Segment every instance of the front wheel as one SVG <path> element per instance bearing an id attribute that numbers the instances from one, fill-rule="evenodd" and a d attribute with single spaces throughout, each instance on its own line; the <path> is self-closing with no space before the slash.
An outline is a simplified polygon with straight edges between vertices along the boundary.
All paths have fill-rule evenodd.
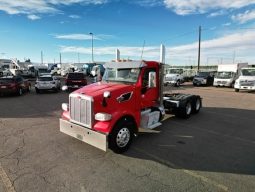
<path id="1" fill-rule="evenodd" d="M 239 89 L 235 89 L 235 92 L 239 92 Z"/>
<path id="2" fill-rule="evenodd" d="M 180 81 L 178 80 L 175 85 L 177 87 L 181 86 L 180 85 Z"/>
<path id="3" fill-rule="evenodd" d="M 122 153 L 128 150 L 129 147 L 132 141 L 134 135 L 132 125 L 124 120 L 123 120 L 118 123 L 117 123 L 109 137 L 109 147 L 116 153 Z"/>

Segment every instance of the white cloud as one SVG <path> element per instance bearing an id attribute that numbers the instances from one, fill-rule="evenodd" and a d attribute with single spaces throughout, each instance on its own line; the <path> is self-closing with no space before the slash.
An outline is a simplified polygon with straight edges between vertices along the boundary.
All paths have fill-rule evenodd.
<path id="1" fill-rule="evenodd" d="M 238 15 L 233 15 L 231 18 L 232 20 L 240 23 L 243 24 L 247 22 L 255 19 L 255 10 L 248 10 L 243 13 L 237 14 Z"/>
<path id="2" fill-rule="evenodd" d="M 36 15 L 32 14 L 34 15 L 28 15 L 27 17 L 31 20 L 36 20 L 40 19 L 40 17 Z"/>
<path id="3" fill-rule="evenodd" d="M 77 19 L 82 18 L 78 15 L 69 15 L 69 17 L 73 19 Z"/>
<path id="4" fill-rule="evenodd" d="M 245 61 L 254 62 L 255 57 L 253 51 L 255 49 L 255 45 L 253 42 L 255 38 L 255 32 L 253 31 L 244 32 L 236 33 L 213 39 L 204 41 L 201 42 L 201 63 L 206 64 L 210 58 L 209 64 L 218 64 L 219 60 L 223 59 L 224 63 L 227 58 L 229 62 L 232 62 L 233 52 L 236 51 L 236 59 L 243 62 Z M 198 42 L 189 44 L 172 47 L 167 47 L 166 52 L 166 59 L 167 63 L 181 64 L 185 64 L 188 60 L 192 60 L 195 64 L 197 60 Z M 142 48 L 140 47 L 120 46 L 113 46 L 109 47 L 94 47 L 94 55 L 102 56 L 111 55 L 113 59 L 117 48 L 121 51 L 121 58 L 140 59 L 142 50 Z M 77 53 L 77 52 L 89 55 L 91 54 L 91 47 L 60 46 L 60 51 L 64 53 Z M 149 60 L 159 60 L 159 46 L 151 46 L 149 47 L 145 47 L 144 50 L 143 58 Z"/>
<path id="5" fill-rule="evenodd" d="M 74 40 L 91 40 L 92 36 L 89 34 L 66 34 L 64 35 L 55 35 L 54 34 L 55 38 L 59 39 Z M 93 39 L 96 40 L 102 40 L 114 38 L 114 36 L 113 35 L 99 34 L 97 35 L 93 35 Z"/>
<path id="6" fill-rule="evenodd" d="M 54 13 L 61 13 L 61 12 L 58 8 L 57 10 L 57 5 L 61 5 L 59 4 L 66 5 L 76 4 L 78 3 L 82 5 L 87 5 L 92 4 L 97 5 L 107 3 L 107 0 L 28 0 L 24 1 L 20 0 L 0 0 L 0 10 L 5 12 L 9 14 L 20 14 L 31 15 L 41 13 L 39 14 Z"/>
<path id="7" fill-rule="evenodd" d="M 68 34 L 66 35 L 55 35 L 55 38 L 60 39 L 75 40 L 89 40 L 91 39 L 91 35 L 83 34 Z"/>
<path id="8" fill-rule="evenodd" d="M 210 13 L 208 16 L 210 18 L 211 17 L 215 17 L 220 16 L 226 14 L 226 11 L 222 10 L 219 11 Z"/>
<path id="9" fill-rule="evenodd" d="M 179 15 L 197 14 L 204 13 L 215 10 L 220 9 L 225 9 L 223 10 L 232 9 L 239 9 L 246 6 L 250 5 L 255 4 L 255 0 L 234 0 L 236 1 L 230 0 L 182 0 L 164 0 L 164 3 L 167 8 L 171 9 Z"/>
<path id="10" fill-rule="evenodd" d="M 137 0 L 133 2 L 131 2 L 137 4 L 144 7 L 152 7 L 156 6 L 163 5 L 163 2 L 159 0 Z"/>
<path id="11" fill-rule="evenodd" d="M 232 24 L 229 22 L 227 23 L 222 24 L 222 26 L 230 26 Z"/>

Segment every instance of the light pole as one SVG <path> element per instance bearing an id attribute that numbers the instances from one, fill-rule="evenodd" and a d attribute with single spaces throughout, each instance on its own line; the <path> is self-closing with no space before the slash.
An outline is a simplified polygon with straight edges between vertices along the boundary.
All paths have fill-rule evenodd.
<path id="1" fill-rule="evenodd" d="M 94 62 L 93 49 L 93 33 L 92 32 L 88 33 L 91 35 L 91 41 L 92 45 L 91 43 L 92 47 L 91 45 L 92 51 L 92 56 L 91 54 L 92 58 L 92 62 Z"/>

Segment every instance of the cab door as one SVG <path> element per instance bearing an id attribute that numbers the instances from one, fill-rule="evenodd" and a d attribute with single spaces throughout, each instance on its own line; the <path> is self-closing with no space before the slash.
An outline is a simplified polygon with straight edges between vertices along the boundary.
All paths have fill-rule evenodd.
<path id="1" fill-rule="evenodd" d="M 145 108 L 153 106 L 157 102 L 158 98 L 158 85 L 157 80 L 158 78 L 156 74 L 156 68 L 148 68 L 144 70 L 142 76 L 141 96 L 141 108 Z M 154 79 L 150 78 L 149 77 L 150 72 L 154 73 Z M 154 82 L 151 82 L 149 87 L 149 80 Z"/>

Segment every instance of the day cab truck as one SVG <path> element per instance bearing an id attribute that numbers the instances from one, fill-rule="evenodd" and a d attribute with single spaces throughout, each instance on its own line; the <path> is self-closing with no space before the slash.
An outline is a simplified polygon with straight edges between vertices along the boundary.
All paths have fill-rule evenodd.
<path id="1" fill-rule="evenodd" d="M 60 121 L 60 131 L 66 134 L 105 151 L 109 148 L 118 153 L 126 152 L 132 142 L 133 137 L 143 128 L 152 129 L 161 125 L 160 121 L 162 120 L 166 112 L 172 112 L 177 116 L 187 118 L 193 113 L 198 113 L 202 105 L 201 96 L 195 95 L 177 93 L 173 94 L 163 94 L 163 89 L 164 69 L 163 58 L 161 62 L 151 61 L 130 61 L 111 62 L 104 64 L 105 72 L 102 81 L 90 84 L 69 94 L 69 103 L 62 103 L 63 112 Z"/>
<path id="2" fill-rule="evenodd" d="M 168 86 L 166 85 L 173 85 L 177 87 L 179 87 L 183 82 L 184 84 L 183 69 L 179 68 L 171 68 L 167 70 L 165 75 L 164 84 L 164 85 Z"/>
<path id="3" fill-rule="evenodd" d="M 248 67 L 248 63 L 238 63 L 234 64 L 220 64 L 218 65 L 218 69 L 216 74 L 214 78 L 213 86 L 220 87 L 232 87 L 233 89 L 236 80 L 239 76 L 242 68 L 247 67 Z"/>
<path id="4" fill-rule="evenodd" d="M 241 73 L 239 77 L 235 82 L 234 88 L 235 90 L 235 92 L 239 92 L 239 90 L 254 91 L 255 91 L 255 68 L 242 68 L 241 71 Z"/>

